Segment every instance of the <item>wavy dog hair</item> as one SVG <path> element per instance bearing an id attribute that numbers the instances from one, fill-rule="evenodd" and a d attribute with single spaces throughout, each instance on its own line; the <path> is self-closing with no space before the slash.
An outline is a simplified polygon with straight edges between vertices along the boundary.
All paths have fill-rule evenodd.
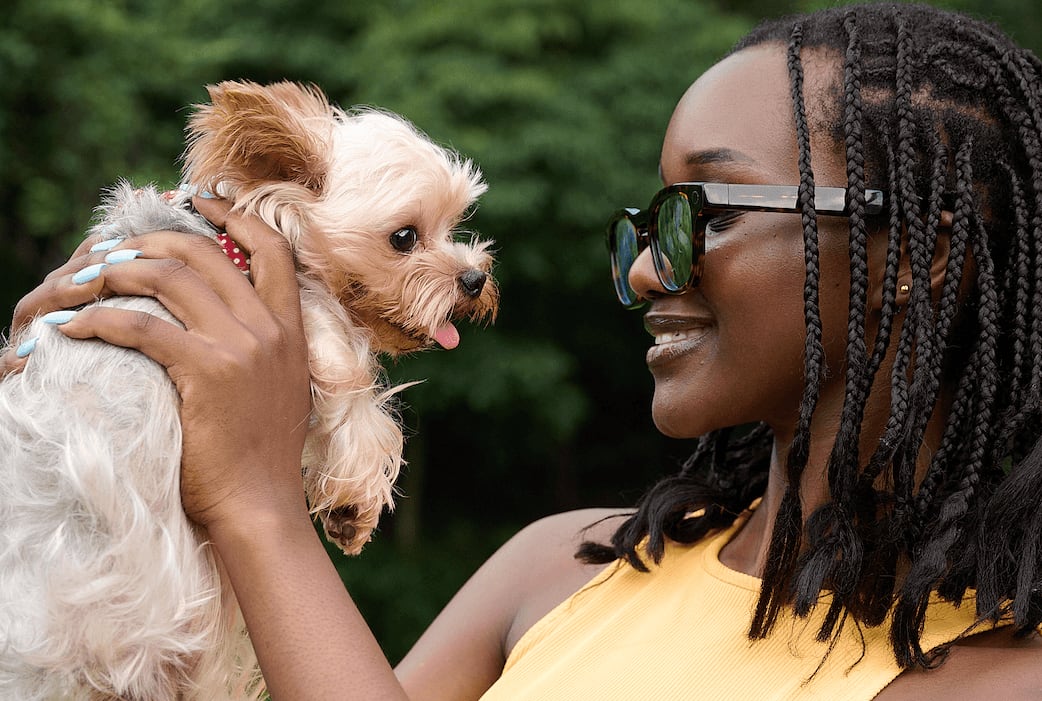
<path id="1" fill-rule="evenodd" d="M 1010 617 L 1018 633 L 1028 633 L 1042 622 L 1042 232 L 1042 62 L 988 23 L 925 5 L 866 4 L 770 21 L 753 30 L 733 50 L 771 43 L 786 47 L 798 144 L 806 267 L 805 306 L 805 383 L 796 433 L 787 463 L 788 485 L 776 520 L 750 638 L 766 638 L 784 610 L 806 617 L 825 590 L 833 594 L 817 636 L 824 642 L 839 634 L 845 620 L 872 627 L 890 620 L 890 640 L 901 667 L 929 667 L 941 663 L 948 648 L 923 651 L 920 638 L 930 595 L 976 607 L 980 622 Z M 687 543 L 728 524 L 765 488 L 772 436 L 765 425 L 724 430 L 704 435 L 680 472 L 654 485 L 606 547 L 585 543 L 578 556 L 598 563 L 621 556 L 639 571 L 662 558 L 665 538 Z M 809 142 L 812 130 L 829 132 L 845 150 L 849 216 L 850 289 L 845 368 L 845 396 L 840 425 L 827 467 L 830 501 L 804 517 L 797 488 L 807 464 L 810 427 L 824 367 L 818 300 L 817 226 Z M 802 52 L 810 50 L 834 57 L 836 91 L 828 100 L 826 124 L 810 123 L 804 107 Z M 867 460 L 859 455 L 863 415 L 872 386 L 889 382 L 890 404 L 887 425 Z M 866 327 L 869 283 L 866 244 L 869 235 L 888 236 L 879 322 Z M 953 396 L 940 444 L 920 480 L 915 476 L 926 424 L 945 385 Z M 949 247 L 939 298 L 931 299 L 931 269 L 939 234 Z M 902 324 L 898 324 L 897 279 L 903 254 L 913 277 Z M 864 191 L 868 187 L 885 190 L 888 206 L 877 222 L 866 216 Z M 894 363 L 889 378 L 877 371 L 894 343 Z M 952 212 L 952 227 L 939 232 L 942 211 Z"/>

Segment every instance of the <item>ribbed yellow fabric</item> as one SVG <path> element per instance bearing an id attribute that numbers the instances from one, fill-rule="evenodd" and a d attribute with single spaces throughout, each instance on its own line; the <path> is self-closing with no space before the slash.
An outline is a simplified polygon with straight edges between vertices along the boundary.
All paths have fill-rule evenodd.
<path id="1" fill-rule="evenodd" d="M 853 623 L 846 625 L 840 640 L 817 673 L 828 646 L 813 639 L 828 604 L 827 598 L 806 621 L 780 622 L 771 638 L 753 643 L 746 637 L 759 591 L 759 579 L 724 567 L 719 558 L 720 551 L 744 520 L 693 545 L 670 544 L 661 565 L 644 574 L 616 562 L 538 622 L 518 642 L 508 658 L 502 677 L 482 696 L 482 701 L 576 701 L 649 700 L 778 701 L 786 700 L 869 701 L 899 674 L 887 637 L 886 626 L 863 629 L 864 642 Z M 959 608 L 938 600 L 932 600 L 922 641 L 925 650 L 952 640 L 972 626 L 975 619 L 972 604 Z"/>

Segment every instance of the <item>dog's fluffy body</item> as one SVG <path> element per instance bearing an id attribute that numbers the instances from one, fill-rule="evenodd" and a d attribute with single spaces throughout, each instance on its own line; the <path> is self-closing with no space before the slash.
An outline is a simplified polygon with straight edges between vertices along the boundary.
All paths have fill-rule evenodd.
<path id="1" fill-rule="evenodd" d="M 179 398 L 164 369 L 139 353 L 97 341 L 73 341 L 37 319 L 15 339 L 39 338 L 25 370 L 0 384 L 0 700 L 181 701 L 255 698 L 262 693 L 254 656 L 229 586 L 222 583 L 216 554 L 181 509 L 179 487 L 181 438 Z M 454 231 L 484 186 L 472 164 L 437 146 L 401 119 L 372 109 L 346 113 L 330 105 L 318 91 L 286 83 L 263 87 L 248 83 L 225 83 L 211 89 L 212 104 L 201 106 L 190 121 L 185 182 L 228 196 L 239 210 L 255 213 L 287 237 L 297 260 L 312 379 L 313 408 L 303 464 L 305 491 L 328 536 L 347 552 L 356 553 L 368 540 L 382 510 L 392 506 L 393 486 L 401 462 L 402 434 L 389 402 L 394 391 L 382 382 L 377 353 L 396 355 L 439 343 L 451 348 L 459 340 L 450 318 L 492 318 L 498 302 L 486 243 L 454 241 Z M 110 194 L 91 233 L 120 238 L 164 228 L 213 238 L 215 232 L 187 207 L 188 195 L 168 196 L 123 184 Z M 100 303 L 135 309 L 178 323 L 152 298 L 117 298 Z M 403 252 L 389 238 L 405 228 L 416 232 L 416 246 Z"/>

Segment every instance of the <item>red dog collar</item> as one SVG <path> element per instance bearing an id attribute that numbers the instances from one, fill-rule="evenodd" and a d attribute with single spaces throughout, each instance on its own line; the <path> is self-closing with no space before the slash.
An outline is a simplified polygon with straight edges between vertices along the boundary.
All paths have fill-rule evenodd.
<path id="1" fill-rule="evenodd" d="M 230 238 L 227 233 L 222 231 L 216 234 L 216 240 L 227 257 L 244 273 L 249 274 L 250 260 L 246 253 L 241 250 L 237 243 Z"/>

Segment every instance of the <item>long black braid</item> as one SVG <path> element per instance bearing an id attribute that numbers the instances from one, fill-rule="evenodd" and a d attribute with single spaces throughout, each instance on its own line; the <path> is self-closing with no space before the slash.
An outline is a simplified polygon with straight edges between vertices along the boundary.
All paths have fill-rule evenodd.
<path id="1" fill-rule="evenodd" d="M 922 650 L 921 636 L 931 595 L 975 606 L 980 621 L 1009 617 L 1018 632 L 1027 633 L 1042 623 L 1042 62 L 985 22 L 925 5 L 868 3 L 771 21 L 751 32 L 734 50 L 765 44 L 786 45 L 797 134 L 806 260 L 805 311 L 806 327 L 805 386 L 787 466 L 788 484 L 773 533 L 750 637 L 766 637 L 787 607 L 805 617 L 828 591 L 832 598 L 817 637 L 835 639 L 848 617 L 861 626 L 888 623 L 896 660 L 903 666 L 933 666 L 947 650 Z M 850 275 L 844 405 L 827 472 L 831 500 L 810 514 L 802 514 L 797 489 L 807 462 L 809 429 L 825 367 L 818 310 L 818 263 L 809 124 L 804 108 L 802 56 L 812 50 L 833 58 L 842 87 L 822 127 L 846 152 L 850 234 Z M 689 544 L 730 523 L 766 485 L 773 435 L 762 426 L 717 431 L 704 437 L 679 474 L 663 480 L 647 493 L 607 547 L 586 543 L 578 554 L 594 562 L 621 557 L 640 570 L 663 556 L 666 538 Z M 895 358 L 889 378 L 890 414 L 870 457 L 860 455 L 865 407 L 887 354 Z M 869 323 L 867 243 L 874 236 L 887 236 L 879 311 Z M 922 450 L 927 423 L 942 401 L 946 419 L 934 454 Z M 875 219 L 865 214 L 865 188 L 883 189 L 890 207 Z M 899 306 L 898 278 L 905 260 L 911 285 Z M 933 285 L 938 259 L 943 263 L 943 283 Z M 942 212 L 951 212 L 951 227 L 941 225 Z"/>
<path id="2" fill-rule="evenodd" d="M 807 120 L 803 94 L 803 73 L 801 59 L 803 29 L 797 22 L 792 29 L 787 54 L 797 139 L 800 176 L 798 195 L 802 218 L 805 258 L 804 316 L 807 330 L 804 349 L 806 378 L 814 378 L 805 382 L 795 434 L 787 456 L 787 485 L 779 508 L 764 575 L 765 583 L 753 617 L 751 635 L 762 638 L 769 631 L 788 598 L 785 585 L 793 576 L 800 547 L 803 522 L 800 494 L 800 486 L 809 455 L 811 421 L 818 397 L 820 381 L 824 368 L 824 356 L 818 294 L 820 272 L 818 262 L 818 232 L 816 212 L 814 208 L 814 178 L 811 163 L 810 142 L 811 130 Z"/>

